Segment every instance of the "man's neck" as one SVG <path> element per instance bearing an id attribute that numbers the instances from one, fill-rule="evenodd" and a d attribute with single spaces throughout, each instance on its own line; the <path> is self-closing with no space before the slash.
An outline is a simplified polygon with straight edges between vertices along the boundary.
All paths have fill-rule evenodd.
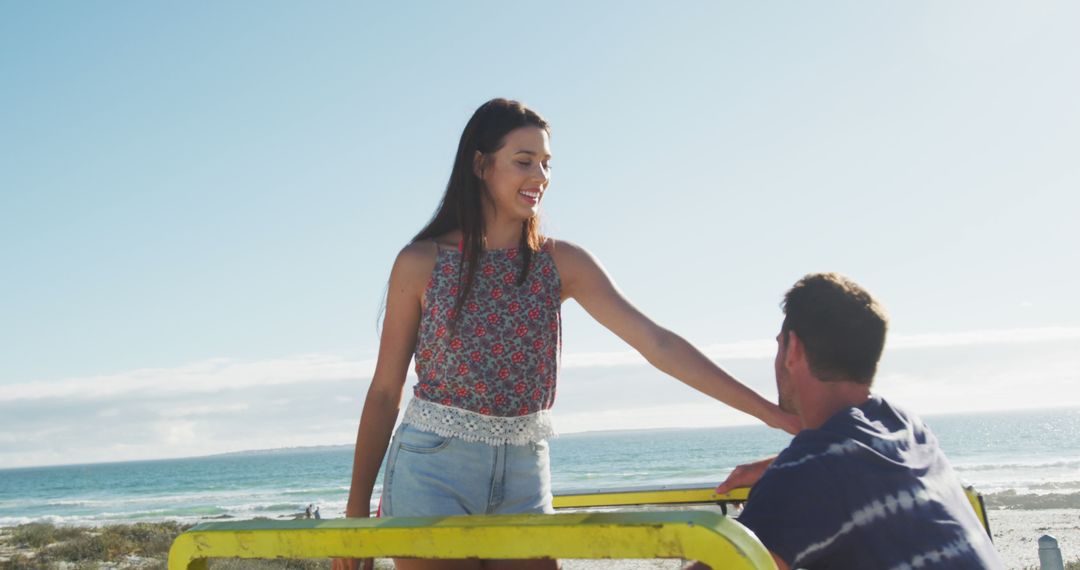
<path id="1" fill-rule="evenodd" d="M 804 394 L 802 400 L 799 414 L 805 429 L 817 429 L 838 412 L 847 408 L 860 406 L 868 401 L 870 397 L 870 387 L 864 384 L 842 381 L 821 382 L 814 379 L 816 384 L 809 394 Z"/>

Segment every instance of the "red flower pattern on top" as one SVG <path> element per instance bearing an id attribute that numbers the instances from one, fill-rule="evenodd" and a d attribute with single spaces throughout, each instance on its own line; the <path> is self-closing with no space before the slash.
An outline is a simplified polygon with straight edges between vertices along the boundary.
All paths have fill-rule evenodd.
<path id="1" fill-rule="evenodd" d="M 425 298 L 430 308 L 422 314 L 416 349 L 416 370 L 419 381 L 414 389 L 414 397 L 487 415 L 509 417 L 529 414 L 550 408 L 554 400 L 560 341 L 560 306 L 561 296 L 559 276 L 548 246 L 533 254 L 524 286 L 517 286 L 522 257 L 516 249 L 483 252 L 469 297 L 457 315 L 449 315 L 458 302 L 458 276 L 462 256 L 458 251 L 440 248 Z"/>

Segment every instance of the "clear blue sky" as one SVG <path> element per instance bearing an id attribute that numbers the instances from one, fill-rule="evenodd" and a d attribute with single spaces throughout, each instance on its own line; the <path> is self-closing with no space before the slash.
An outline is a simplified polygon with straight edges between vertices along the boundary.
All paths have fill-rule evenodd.
<path id="1" fill-rule="evenodd" d="M 959 408 L 1076 403 L 1080 321 L 1077 215 L 1080 211 L 1079 5 L 1071 2 L 981 3 L 575 3 L 343 3 L 246 2 L 183 4 L 57 1 L 0 5 L 0 466 L 180 455 L 255 447 L 347 442 L 352 437 L 377 340 L 375 322 L 390 261 L 433 212 L 446 180 L 459 132 L 475 107 L 494 95 L 518 98 L 537 108 L 553 125 L 554 180 L 543 212 L 549 234 L 578 242 L 598 256 L 632 300 L 657 320 L 705 347 L 763 393 L 772 394 L 767 345 L 779 323 L 778 301 L 784 289 L 807 271 L 846 272 L 880 296 L 892 314 L 897 350 L 886 355 L 880 385 L 925 406 L 942 401 L 940 377 L 960 394 L 985 388 L 986 372 L 1003 376 L 998 391 L 982 405 L 958 401 Z M 569 429 L 696 423 L 671 410 L 711 405 L 621 354 L 627 347 L 568 304 L 564 369 L 559 399 Z M 299 428 L 281 418 L 319 416 Z"/>

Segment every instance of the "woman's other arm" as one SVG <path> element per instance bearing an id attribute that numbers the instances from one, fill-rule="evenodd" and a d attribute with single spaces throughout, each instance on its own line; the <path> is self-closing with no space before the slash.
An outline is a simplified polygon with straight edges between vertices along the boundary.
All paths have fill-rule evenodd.
<path id="1" fill-rule="evenodd" d="M 397 257 L 390 276 L 385 313 L 376 367 L 366 397 L 358 429 L 350 491 L 345 513 L 347 517 L 368 517 L 373 487 L 401 406 L 404 385 L 417 338 L 422 298 L 434 264 L 432 246 L 429 242 L 408 245 Z M 333 568 L 356 568 L 356 561 L 336 560 Z"/>
<path id="2" fill-rule="evenodd" d="M 392 269 L 388 287 L 386 307 L 376 367 L 365 401 L 358 430 L 350 494 L 345 513 L 348 517 L 368 516 L 371 495 L 378 471 L 387 448 L 393 427 L 400 409 L 405 381 L 416 343 L 420 318 L 422 296 L 433 266 L 433 251 L 430 243 L 410 244 L 400 252 Z"/>

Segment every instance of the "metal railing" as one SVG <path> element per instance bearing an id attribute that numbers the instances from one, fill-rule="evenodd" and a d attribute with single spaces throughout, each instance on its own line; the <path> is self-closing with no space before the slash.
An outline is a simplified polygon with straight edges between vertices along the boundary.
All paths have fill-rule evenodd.
<path id="1" fill-rule="evenodd" d="M 726 515 L 728 505 L 745 502 L 749 497 L 750 488 L 738 488 L 724 494 L 716 494 L 713 487 L 695 484 L 652 487 L 638 487 L 597 491 L 573 491 L 556 495 L 553 502 L 554 508 L 580 508 L 613 506 L 700 504 L 714 503 L 720 505 Z M 964 492 L 980 523 L 988 535 L 992 537 L 988 518 L 982 495 L 972 486 L 964 486 Z"/>
<path id="2" fill-rule="evenodd" d="M 548 515 L 488 515 L 410 518 L 404 517 L 278 521 L 263 520 L 203 523 L 178 536 L 169 554 L 169 570 L 205 570 L 211 558 L 440 558 L 519 559 L 542 558 L 577 559 L 636 559 L 669 558 L 699 560 L 715 568 L 772 569 L 776 567 L 769 552 L 748 529 L 721 513 L 699 510 L 658 510 L 647 512 L 579 512 Z M 684 485 L 565 493 L 553 498 L 556 509 L 577 509 L 624 506 L 702 504 L 720 504 L 726 514 L 726 504 L 746 501 L 750 489 L 738 489 L 726 494 L 716 494 L 710 486 Z M 990 530 L 981 495 L 968 486 L 966 494 L 988 534 Z"/>
<path id="3" fill-rule="evenodd" d="M 420 518 L 397 517 L 362 519 L 221 522 L 200 524 L 177 537 L 169 554 L 169 570 L 206 570 L 208 558 L 441 558 L 518 559 L 541 558 L 581 559 L 626 559 L 675 558 L 699 560 L 717 569 L 760 570 L 776 568 L 771 555 L 752 533 L 730 518 L 712 511 L 669 511 L 600 513 L 573 513 L 546 515 L 486 515 Z"/>

